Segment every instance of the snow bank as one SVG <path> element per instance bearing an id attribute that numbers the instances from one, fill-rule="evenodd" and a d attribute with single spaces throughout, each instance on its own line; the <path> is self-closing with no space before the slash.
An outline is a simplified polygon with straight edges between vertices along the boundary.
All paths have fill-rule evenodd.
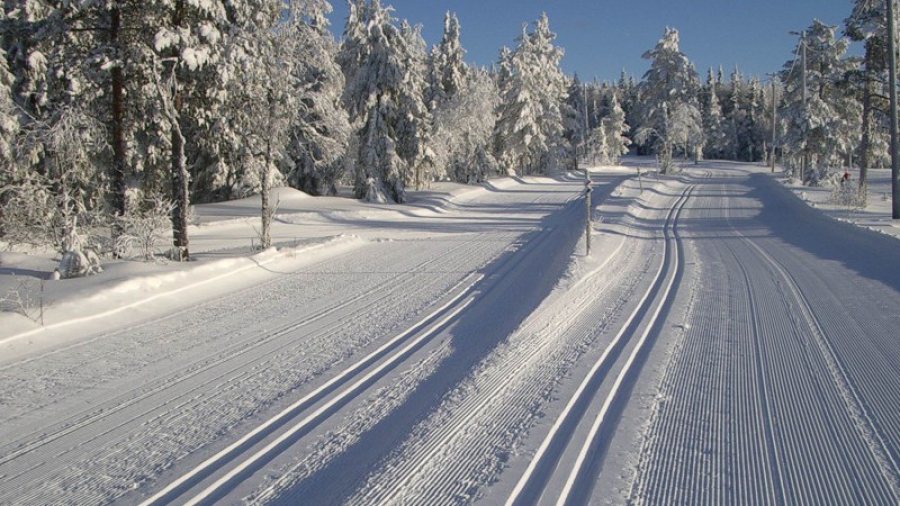
<path id="1" fill-rule="evenodd" d="M 366 240 L 353 236 L 337 236 L 316 243 L 286 248 L 272 248 L 247 257 L 237 257 L 198 263 L 179 264 L 185 267 L 176 271 L 126 277 L 108 286 L 99 285 L 90 293 L 57 299 L 45 312 L 43 327 L 16 313 L 0 313 L 0 322 L 4 330 L 0 337 L 0 346 L 48 331 L 71 325 L 99 321 L 131 309 L 142 308 L 149 312 L 186 304 L 184 300 L 199 301 L 237 290 L 272 277 L 277 270 L 295 269 L 365 244 Z"/>
<path id="2" fill-rule="evenodd" d="M 53 251 L 0 252 L 0 297 L 15 296 L 17 302 L 4 304 L 0 317 L 0 345 L 40 335 L 44 331 L 78 323 L 112 326 L 111 315 L 137 311 L 144 318 L 156 311 L 185 306 L 198 297 L 209 297 L 265 280 L 274 263 L 292 270 L 324 254 L 334 254 L 367 241 L 389 240 L 415 234 L 417 229 L 405 225 L 426 219 L 458 214 L 460 204 L 489 192 L 513 188 L 542 178 L 503 178 L 478 185 L 463 185 L 449 182 L 437 183 L 427 190 L 409 192 L 410 202 L 406 205 L 378 205 L 337 197 L 311 197 L 303 192 L 289 188 L 273 188 L 272 201 L 278 203 L 272 234 L 276 249 L 254 254 L 258 239 L 260 196 L 255 196 L 239 200 L 194 206 L 195 222 L 189 229 L 193 263 L 150 263 L 110 260 L 104 262 L 105 272 L 101 275 L 63 281 L 47 281 L 58 263 Z M 119 325 L 127 326 L 131 320 L 120 318 Z M 419 233 L 434 235 L 425 226 Z"/>
<path id="3" fill-rule="evenodd" d="M 900 223 L 895 222 L 891 217 L 891 169 L 868 169 L 868 188 L 865 206 L 861 206 L 853 203 L 842 203 L 834 199 L 836 187 L 829 185 L 825 185 L 818 187 L 811 187 L 794 184 L 784 178 L 782 173 L 778 175 L 779 180 L 798 197 L 824 214 L 840 221 L 849 223 L 900 239 Z M 853 189 L 857 187 L 859 179 L 859 171 L 855 169 L 849 169 L 851 176 L 850 183 Z"/>

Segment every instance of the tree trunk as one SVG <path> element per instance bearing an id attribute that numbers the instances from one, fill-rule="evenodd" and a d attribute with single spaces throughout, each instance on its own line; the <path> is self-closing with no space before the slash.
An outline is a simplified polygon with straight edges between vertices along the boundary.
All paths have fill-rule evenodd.
<path id="1" fill-rule="evenodd" d="M 124 97 L 125 78 L 122 66 L 124 55 L 121 38 L 121 3 L 117 1 L 112 4 L 110 15 L 110 42 L 114 52 L 113 57 L 117 63 L 111 68 L 111 144 L 113 155 L 110 177 L 111 189 L 111 203 L 113 213 L 122 216 L 126 210 L 126 192 L 127 188 L 126 173 L 127 166 L 126 155 Z"/>
<path id="2" fill-rule="evenodd" d="M 188 222 L 189 198 L 189 175 L 186 167 L 184 149 L 185 141 L 176 117 L 172 125 L 171 138 L 172 147 L 171 160 L 171 179 L 173 206 L 172 214 L 173 236 L 175 250 L 173 260 L 182 262 L 190 260 L 188 247 L 189 243 L 187 228 Z M 178 110 L 180 100 L 176 99 L 176 110 Z"/>
<path id="3" fill-rule="evenodd" d="M 272 135 L 266 135 L 266 146 L 264 160 L 264 165 L 261 171 L 261 247 L 263 249 L 271 248 L 271 229 L 272 211 L 270 203 L 270 172 L 272 153 Z M 267 91 L 267 100 L 269 124 L 269 128 L 277 128 L 276 124 L 277 120 L 274 113 L 274 99 L 271 87 Z"/>
<path id="4" fill-rule="evenodd" d="M 272 211 L 270 203 L 269 163 L 267 158 L 261 177 L 261 221 L 261 249 L 266 249 L 271 247 L 271 229 Z"/>
<path id="5" fill-rule="evenodd" d="M 170 119 L 171 123 L 171 186 L 173 205 L 172 215 L 174 252 L 173 260 L 184 262 L 190 260 L 189 249 L 189 242 L 187 229 L 190 198 L 189 193 L 189 174 L 187 170 L 185 158 L 185 140 L 179 122 L 183 96 L 178 86 L 177 65 L 172 67 L 173 77 L 171 93 L 172 98 Z M 177 28 L 183 24 L 184 12 L 184 0 L 177 0 L 172 14 L 172 25 Z M 173 55 L 174 59 L 178 57 L 178 52 L 175 48 Z"/>

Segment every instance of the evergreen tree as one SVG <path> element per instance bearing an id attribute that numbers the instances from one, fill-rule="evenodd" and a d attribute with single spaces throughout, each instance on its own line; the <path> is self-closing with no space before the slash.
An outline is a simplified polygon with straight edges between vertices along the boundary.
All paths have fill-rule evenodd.
<path id="1" fill-rule="evenodd" d="M 602 139 L 601 158 L 601 162 L 607 164 L 614 165 L 618 164 L 620 157 L 628 152 L 628 147 L 631 143 L 627 136 L 627 134 L 630 128 L 626 121 L 624 111 L 621 107 L 618 100 L 617 95 L 613 93 L 610 99 L 611 101 L 608 114 L 602 120 L 599 132 Z"/>
<path id="2" fill-rule="evenodd" d="M 502 100 L 496 129 L 498 157 L 510 173 L 528 174 L 558 169 L 570 155 L 570 147 L 563 137 L 563 122 L 566 92 L 566 79 L 559 67 L 559 63 L 564 51 L 551 43 L 557 37 L 549 28 L 549 21 L 545 13 L 534 25 L 530 33 L 524 25 L 522 34 L 517 40 L 519 45 L 509 56 L 508 61 L 500 60 L 501 70 L 508 65 L 509 75 L 501 80 L 501 92 Z"/>
<path id="3" fill-rule="evenodd" d="M 342 176 L 345 153 L 350 134 L 350 127 L 346 111 L 340 103 L 344 87 L 344 76 L 335 60 L 337 47 L 327 28 L 328 22 L 325 16 L 332 9 L 329 4 L 321 0 L 309 0 L 299 22 L 295 24 L 297 42 L 294 47 L 293 61 L 297 110 L 287 151 L 292 164 L 287 175 L 289 184 L 312 195 L 336 194 L 336 184 Z"/>
<path id="4" fill-rule="evenodd" d="M 3 206 L 4 233 L 13 233 L 22 227 L 35 227 L 30 235 L 56 247 L 66 258 L 83 257 L 83 251 L 93 250 L 97 244 L 81 232 L 81 225 L 103 227 L 104 201 L 111 194 L 113 207 L 120 215 L 124 205 L 124 171 L 121 164 L 109 163 L 103 127 L 108 125 L 109 102 L 102 97 L 111 95 L 103 77 L 110 66 L 105 41 L 109 21 L 103 22 L 99 14 L 107 4 L 100 2 L 87 4 L 24 1 L 6 5 L 2 18 L 3 35 L 1 53 L 8 53 L 10 68 L 5 58 L 0 72 L 0 89 L 8 87 L 0 116 L 0 130 L 11 131 L 6 148 L 0 150 L 12 157 L 11 143 L 17 143 L 16 161 L 7 166 L 15 170 L 3 170 L 4 190 L 0 202 Z M 103 174 L 105 167 L 114 169 Z"/>
<path id="5" fill-rule="evenodd" d="M 741 159 L 750 162 L 762 161 L 765 152 L 764 147 L 767 136 L 768 127 L 771 123 L 766 121 L 765 100 L 765 93 L 758 79 L 754 78 L 748 82 L 747 87 L 746 101 L 744 107 L 746 115 L 744 137 L 741 147 Z"/>
<path id="6" fill-rule="evenodd" d="M 807 64 L 807 77 L 806 104 L 803 100 L 802 77 L 799 67 L 793 60 L 786 62 L 781 76 L 786 88 L 785 103 L 781 113 L 788 123 L 783 143 L 788 152 L 806 158 L 816 170 L 807 171 L 804 178 L 814 184 L 829 168 L 841 167 L 846 157 L 858 146 L 859 123 L 861 116 L 861 106 L 852 95 L 846 92 L 846 76 L 855 65 L 853 61 L 845 58 L 848 41 L 842 38 L 835 38 L 835 27 L 827 26 L 816 19 L 807 31 L 801 44 L 806 44 Z M 798 44 L 797 54 L 802 50 Z"/>
<path id="7" fill-rule="evenodd" d="M 400 109 L 404 111 L 398 124 L 398 154 L 411 165 L 406 174 L 405 185 L 420 189 L 427 183 L 446 177 L 442 167 L 438 167 L 435 161 L 430 139 L 432 122 L 431 114 L 425 102 L 425 91 L 428 86 L 428 56 L 420 25 L 412 26 L 405 20 L 401 22 L 401 32 L 407 65 L 404 91 L 401 95 Z"/>
<path id="8" fill-rule="evenodd" d="M 342 47 L 337 58 L 347 80 L 343 100 L 352 121 L 356 126 L 354 164 L 354 188 L 356 196 L 371 201 L 404 202 L 407 183 L 422 152 L 419 126 L 425 111 L 420 84 L 413 74 L 413 65 L 420 59 L 410 41 L 410 35 L 396 26 L 389 9 L 382 7 L 379 0 L 358 0 L 350 6 Z"/>
<path id="9" fill-rule="evenodd" d="M 663 173 L 668 170 L 676 144 L 681 143 L 687 157 L 687 150 L 702 147 L 703 139 L 695 135 L 698 127 L 700 117 L 697 100 L 699 81 L 693 65 L 679 49 L 679 36 L 677 30 L 667 27 L 664 35 L 655 48 L 644 53 L 643 58 L 651 61 L 651 67 L 645 74 L 641 86 L 641 98 L 640 123 L 635 140 L 660 155 Z"/>
<path id="10" fill-rule="evenodd" d="M 640 94 L 641 90 L 633 76 L 629 76 L 623 71 L 618 82 L 616 87 L 619 93 L 620 104 L 626 116 L 626 121 L 630 126 L 629 138 L 633 139 L 640 120 L 639 116 L 640 110 Z"/>
<path id="11" fill-rule="evenodd" d="M 457 16 L 447 10 L 444 21 L 444 32 L 439 44 L 433 47 L 429 60 L 429 77 L 428 88 L 426 92 L 426 103 L 432 111 L 443 102 L 453 99 L 463 88 L 467 83 L 466 79 L 468 68 L 464 61 L 465 52 L 460 41 L 460 26 Z"/>
<path id="12" fill-rule="evenodd" d="M 862 110 L 860 142 L 857 151 L 860 172 L 859 183 L 859 193 L 864 196 L 866 191 L 869 167 L 889 166 L 888 116 L 884 113 L 890 108 L 887 99 L 887 31 L 885 23 L 887 18 L 885 2 L 872 0 L 855 0 L 853 11 L 845 22 L 846 26 L 845 34 L 853 41 L 863 41 L 865 49 L 862 65 L 858 78 L 860 82 Z"/>
<path id="13" fill-rule="evenodd" d="M 724 111 L 726 130 L 727 145 L 726 152 L 731 160 L 739 160 L 740 158 L 742 144 L 746 130 L 746 111 L 744 110 L 745 92 L 744 79 L 736 67 L 731 76 L 728 86 L 728 98 L 725 104 Z"/>
<path id="14" fill-rule="evenodd" d="M 475 183 L 497 174 L 500 169 L 490 150 L 491 140 L 496 120 L 493 113 L 499 102 L 499 94 L 494 81 L 486 71 L 471 68 L 467 73 L 466 84 L 448 101 L 443 103 L 434 113 L 434 138 L 435 154 L 438 165 L 445 167 L 449 177 L 458 182 L 467 183 Z"/>
<path id="15" fill-rule="evenodd" d="M 0 46 L 0 166 L 7 167 L 12 167 L 13 161 L 13 150 L 14 140 L 18 133 L 19 127 L 12 94 L 14 76 L 8 70 L 5 51 Z M 4 185 L 8 184 L 12 169 L 0 171 L 0 184 Z"/>
<path id="16" fill-rule="evenodd" d="M 154 82 L 168 131 L 170 156 L 169 181 L 174 208 L 172 213 L 174 248 L 172 257 L 179 261 L 189 261 L 188 216 L 190 201 L 190 168 L 187 156 L 188 143 L 196 148 L 199 135 L 217 120 L 218 112 L 215 106 L 223 97 L 214 91 L 216 86 L 223 81 L 216 74 L 224 68 L 219 67 L 229 26 L 228 13 L 224 4 L 213 0 L 194 2 L 183 0 L 154 0 L 159 11 L 161 22 L 154 35 L 153 46 Z M 231 2 L 232 14 L 239 3 Z"/>
<path id="17" fill-rule="evenodd" d="M 565 114 L 563 118 L 564 134 L 565 139 L 579 152 L 586 149 L 587 136 L 589 138 L 590 126 L 590 122 L 588 118 L 588 109 L 587 88 L 585 84 L 581 82 L 576 73 L 572 78 L 567 91 Z M 586 151 L 580 156 L 587 156 Z"/>
<path id="18" fill-rule="evenodd" d="M 713 74 L 711 68 L 704 93 L 705 99 L 703 105 L 703 124 L 706 141 L 704 155 L 706 158 L 717 159 L 723 158 L 726 150 L 727 142 L 727 135 L 724 129 L 724 119 L 721 106 L 718 97 L 718 84 Z"/>

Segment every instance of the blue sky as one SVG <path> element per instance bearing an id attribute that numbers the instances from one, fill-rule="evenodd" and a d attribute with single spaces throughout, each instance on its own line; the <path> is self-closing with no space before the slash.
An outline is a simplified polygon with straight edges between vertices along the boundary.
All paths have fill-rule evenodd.
<path id="1" fill-rule="evenodd" d="M 662 35 L 667 25 L 679 29 L 682 50 L 694 63 L 703 78 L 709 67 L 724 67 L 727 77 L 736 64 L 746 76 L 761 76 L 779 69 L 791 56 L 797 38 L 788 32 L 802 30 L 818 19 L 828 24 L 840 26 L 853 8 L 850 0 L 518 0 L 382 0 L 383 5 L 393 5 L 394 17 L 423 25 L 423 34 L 429 47 L 439 41 L 442 33 L 444 11 L 455 11 L 460 19 L 462 44 L 467 49 L 467 61 L 481 65 L 489 65 L 496 61 L 500 46 L 513 46 L 523 23 L 531 23 L 546 10 L 553 31 L 559 34 L 556 43 L 567 51 L 562 63 L 563 70 L 569 74 L 577 72 L 582 79 L 616 80 L 622 69 L 640 79 L 650 64 L 641 58 L 643 52 L 653 47 Z M 330 0 L 335 9 L 331 16 L 333 29 L 338 37 L 344 26 L 347 11 L 346 0 Z"/>

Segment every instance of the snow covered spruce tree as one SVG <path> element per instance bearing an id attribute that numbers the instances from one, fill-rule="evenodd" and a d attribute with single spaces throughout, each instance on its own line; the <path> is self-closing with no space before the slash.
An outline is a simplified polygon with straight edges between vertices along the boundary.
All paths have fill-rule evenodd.
<path id="1" fill-rule="evenodd" d="M 407 172 L 406 186 L 413 185 L 417 191 L 428 183 L 447 177 L 444 168 L 436 165 L 431 139 L 432 116 L 424 100 L 424 93 L 428 86 L 428 55 L 425 41 L 421 34 L 422 25 L 411 26 L 405 19 L 401 24 L 401 34 L 406 42 L 408 58 L 408 72 L 407 77 L 409 92 L 406 109 L 410 112 L 400 126 L 398 150 L 401 155 L 412 160 L 411 170 Z"/>
<path id="2" fill-rule="evenodd" d="M 723 108 L 726 143 L 726 152 L 729 159 L 734 160 L 740 160 L 741 145 L 744 141 L 746 130 L 747 115 L 744 109 L 745 87 L 742 76 L 737 68 L 735 68 L 725 89 L 726 98 L 723 102 Z"/>
<path id="3" fill-rule="evenodd" d="M 563 112 L 567 93 L 567 80 L 558 65 L 565 51 L 551 43 L 557 37 L 550 29 L 548 16 L 544 13 L 533 25 L 533 29 L 529 32 L 524 24 L 516 49 L 508 53 L 507 61 L 501 60 L 501 102 L 498 121 L 495 129 L 497 156 L 508 172 L 521 175 L 558 170 L 566 165 L 572 153 L 571 146 L 564 138 Z"/>
<path id="4" fill-rule="evenodd" d="M 566 105 L 563 116 L 564 137 L 576 150 L 577 161 L 583 161 L 589 158 L 588 149 L 586 142 L 592 128 L 588 108 L 588 93 L 586 84 L 581 81 L 576 73 L 569 81 L 566 94 Z"/>
<path id="5" fill-rule="evenodd" d="M 800 168 L 794 175 L 803 181 L 814 185 L 827 173 L 829 168 L 839 168 L 858 145 L 861 119 L 861 106 L 852 94 L 846 93 L 847 75 L 854 67 L 854 62 L 844 57 L 848 47 L 848 40 L 835 37 L 835 28 L 815 20 L 798 43 L 796 54 L 801 55 L 802 45 L 806 45 L 807 69 L 806 81 L 807 87 L 804 94 L 801 65 L 792 60 L 785 63 L 781 76 L 785 86 L 784 105 L 780 113 L 788 125 L 782 143 L 788 155 L 806 161 L 793 166 Z"/>
<path id="6" fill-rule="evenodd" d="M 630 125 L 631 129 L 629 133 L 629 138 L 633 140 L 638 123 L 640 108 L 639 109 L 640 99 L 640 87 L 634 77 L 627 74 L 623 71 L 618 82 L 615 85 L 621 105 L 625 113 L 626 123 Z"/>
<path id="7" fill-rule="evenodd" d="M 496 119 L 494 112 L 499 102 L 499 93 L 495 82 L 487 71 L 471 68 L 463 61 L 465 51 L 460 42 L 460 25 L 455 15 L 447 12 L 445 16 L 444 33 L 440 43 L 432 48 L 429 60 L 428 85 L 426 91 L 426 102 L 432 112 L 432 123 L 430 131 L 430 150 L 433 154 L 436 173 L 462 183 L 474 183 L 496 174 L 499 169 L 490 149 L 492 135 Z"/>
<path id="8" fill-rule="evenodd" d="M 663 38 L 659 40 L 655 48 L 644 53 L 643 58 L 651 61 L 651 67 L 645 74 L 641 85 L 641 102 L 638 114 L 639 122 L 634 140 L 646 149 L 659 155 L 662 173 L 668 172 L 676 147 L 686 156 L 695 156 L 704 143 L 698 100 L 699 79 L 693 65 L 679 49 L 679 31 L 667 27 Z"/>
<path id="9" fill-rule="evenodd" d="M 350 135 L 350 126 L 346 110 L 342 107 L 341 98 L 344 87 L 344 76 L 335 60 L 337 47 L 328 29 L 327 13 L 331 11 L 331 5 L 323 0 L 308 0 L 299 7 L 293 27 L 296 42 L 293 47 L 292 59 L 296 114 L 293 119 L 287 151 L 290 164 L 287 174 L 288 184 L 311 195 L 336 195 L 336 184 L 342 176 L 347 143 Z"/>
<path id="10" fill-rule="evenodd" d="M 434 129 L 432 137 L 437 164 L 446 168 L 447 175 L 457 182 L 468 183 L 476 183 L 499 173 L 499 166 L 491 151 L 491 144 L 496 118 L 493 112 L 499 103 L 499 95 L 495 82 L 486 71 L 479 69 L 469 69 L 463 87 L 434 111 Z"/>
<path id="11" fill-rule="evenodd" d="M 598 130 L 600 148 L 599 153 L 601 163 L 612 165 L 618 164 L 621 156 L 628 153 L 631 142 L 627 135 L 630 128 L 626 121 L 625 112 L 621 107 L 616 93 L 614 91 L 610 97 L 610 102 L 608 112 L 606 116 L 602 118 L 600 126 Z"/>
<path id="12" fill-rule="evenodd" d="M 94 0 L 87 2 L 22 2 L 23 9 L 14 10 L 16 18 L 9 20 L 17 41 L 9 46 L 15 55 L 12 59 L 19 68 L 17 101 L 28 120 L 47 121 L 58 107 L 66 108 L 75 103 L 87 109 L 100 124 L 108 148 L 101 152 L 106 209 L 114 236 L 119 234 L 119 219 L 126 211 L 126 192 L 136 184 L 135 177 L 147 168 L 145 153 L 160 148 L 158 141 L 139 136 L 140 131 L 153 123 L 153 115 L 147 112 L 158 109 L 157 92 L 147 86 L 154 71 L 145 55 L 153 44 L 153 32 L 159 24 L 159 11 L 153 3 L 121 0 Z"/>
<path id="13" fill-rule="evenodd" d="M 711 159 L 724 159 L 727 148 L 727 135 L 725 130 L 723 113 L 719 98 L 719 88 L 721 84 L 710 69 L 702 94 L 702 109 L 703 125 L 705 138 L 704 157 Z"/>
<path id="14" fill-rule="evenodd" d="M 725 154 L 731 159 L 751 162 L 761 160 L 764 152 L 763 146 L 765 138 L 769 138 L 771 122 L 765 120 L 769 112 L 764 109 L 765 95 L 758 79 L 745 80 L 736 67 L 731 76 L 729 84 L 721 87 L 725 98 L 721 101 L 724 116 Z"/>
<path id="15" fill-rule="evenodd" d="M 354 152 L 350 154 L 354 173 L 354 190 L 356 197 L 375 202 L 404 202 L 406 185 L 415 177 L 415 169 L 422 155 L 422 121 L 427 111 L 423 101 L 423 88 L 415 74 L 416 61 L 422 61 L 411 41 L 414 37 L 397 26 L 389 8 L 382 7 L 380 0 L 358 0 L 350 4 L 342 45 L 337 58 L 347 80 L 343 100 L 356 131 L 351 147 Z"/>
<path id="16" fill-rule="evenodd" d="M 887 101 L 887 54 L 886 3 L 880 0 L 856 0 L 851 14 L 845 21 L 845 33 L 851 40 L 864 42 L 865 51 L 860 70 L 854 74 L 861 95 L 862 111 L 860 143 L 857 151 L 858 163 L 860 171 L 858 184 L 859 196 L 865 198 L 869 168 L 889 166 L 889 130 L 887 126 L 889 105 Z"/>
<path id="17" fill-rule="evenodd" d="M 0 185 L 5 186 L 10 183 L 10 178 L 14 159 L 13 151 L 14 143 L 19 131 L 18 117 L 13 100 L 12 90 L 14 77 L 9 71 L 6 59 L 5 50 L 0 46 L 0 166 L 5 167 L 0 173 Z"/>
<path id="18" fill-rule="evenodd" d="M 430 110 L 434 111 L 444 103 L 454 99 L 462 90 L 467 83 L 468 65 L 464 62 L 465 51 L 460 40 L 460 25 L 457 16 L 448 10 L 445 14 L 443 36 L 438 44 L 432 48 L 428 62 L 428 79 L 425 100 Z"/>
<path id="19" fill-rule="evenodd" d="M 121 0 L 94 0 L 89 2 L 69 3 L 70 11 L 66 13 L 69 30 L 78 33 L 90 47 L 80 55 L 75 55 L 80 61 L 72 61 L 72 56 L 66 58 L 68 64 L 80 69 L 84 76 L 98 91 L 92 102 L 93 109 L 98 112 L 105 129 L 110 151 L 108 168 L 110 212 L 115 216 L 123 216 L 126 212 L 128 178 L 132 173 L 127 146 L 133 142 L 132 126 L 137 119 L 133 101 L 140 96 L 140 86 L 134 81 L 145 77 L 145 72 L 135 54 L 141 51 L 140 46 L 146 44 L 145 36 L 148 24 L 153 22 L 150 3 Z"/>

